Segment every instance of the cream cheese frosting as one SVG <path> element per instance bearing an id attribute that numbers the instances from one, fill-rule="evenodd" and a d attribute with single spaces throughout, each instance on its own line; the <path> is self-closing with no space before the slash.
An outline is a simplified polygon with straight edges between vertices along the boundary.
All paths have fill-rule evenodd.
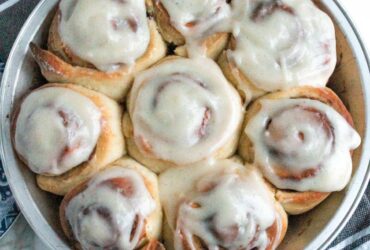
<path id="1" fill-rule="evenodd" d="M 246 134 L 253 144 L 255 162 L 262 170 L 265 177 L 277 187 L 281 189 L 290 189 L 298 191 L 308 191 L 329 192 L 341 190 L 348 184 L 352 171 L 351 151 L 360 145 L 361 140 L 358 134 L 339 113 L 329 106 L 316 100 L 306 99 L 285 99 L 283 100 L 261 100 L 261 109 L 248 123 L 245 129 Z M 276 174 L 276 167 L 280 167 L 284 172 L 288 171 L 292 176 L 307 175 L 300 178 L 283 177 Z"/>
<path id="2" fill-rule="evenodd" d="M 168 170 L 160 175 L 159 182 L 162 202 L 169 225 L 174 234 L 175 249 L 185 249 L 184 242 L 192 249 L 196 249 L 193 236 L 199 237 L 208 249 L 266 249 L 270 242 L 267 231 L 277 219 L 274 204 L 274 199 L 260 175 L 254 170 L 229 160 L 203 162 L 189 167 L 172 169 Z"/>
<path id="3" fill-rule="evenodd" d="M 156 204 L 150 193 L 145 185 L 143 177 L 135 170 L 118 167 L 114 167 L 98 174 L 89 182 L 87 188 L 71 200 L 66 209 L 66 216 L 69 223 L 76 238 L 80 243 L 83 249 L 97 249 L 108 248 L 132 250 L 136 248 L 145 227 L 145 218 L 155 210 Z M 118 185 L 120 182 L 125 184 Z"/>
<path id="4" fill-rule="evenodd" d="M 34 91 L 26 97 L 20 107 L 16 122 L 15 137 L 15 146 L 17 151 L 32 171 L 39 174 L 56 175 L 62 174 L 88 160 L 94 149 L 98 140 L 101 130 L 101 112 L 97 106 L 88 98 L 72 90 L 60 87 L 46 87 Z"/>
<path id="5" fill-rule="evenodd" d="M 240 98 L 235 90 L 227 81 L 216 64 L 212 60 L 205 58 L 190 59 L 178 58 L 162 63 L 138 75 L 134 83 L 130 98 L 130 112 L 134 129 L 135 143 L 144 155 L 169 161 L 179 165 L 183 165 L 198 161 L 209 157 L 231 139 L 239 127 L 242 117 L 242 106 Z"/>
<path id="6" fill-rule="evenodd" d="M 76 55 L 92 64 L 100 70 L 105 71 L 110 71 L 118 69 L 121 64 L 130 65 L 134 64 L 135 60 L 144 54 L 148 47 L 150 39 L 150 35 L 149 28 L 146 16 L 146 8 L 144 0 L 126 0 L 122 1 L 116 0 L 62 0 L 59 5 L 61 15 L 59 28 L 59 32 L 62 40 Z"/>
<path id="7" fill-rule="evenodd" d="M 202 49 L 200 44 L 203 39 L 218 32 L 228 32 L 231 27 L 231 9 L 226 0 L 189 0 L 185 1 L 173 0 L 160 0 L 169 15 L 171 23 L 185 38 L 188 52 L 191 56 L 197 56 L 206 54 Z"/>
<path id="8" fill-rule="evenodd" d="M 336 45 L 334 25 L 330 17 L 314 5 L 311 0 L 232 0 L 233 16 L 233 28 L 232 33 L 235 40 L 235 48 L 229 51 L 228 56 L 252 83 L 258 88 L 268 92 L 284 89 L 296 86 L 307 85 L 321 87 L 325 86 L 336 65 Z"/>

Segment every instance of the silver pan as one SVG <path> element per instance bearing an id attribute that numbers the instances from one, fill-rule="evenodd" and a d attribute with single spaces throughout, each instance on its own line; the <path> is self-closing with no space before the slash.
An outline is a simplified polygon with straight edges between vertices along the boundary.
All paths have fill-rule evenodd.
<path id="1" fill-rule="evenodd" d="M 370 151 L 369 125 L 370 89 L 370 74 L 369 67 L 370 63 L 356 29 L 346 13 L 336 0 L 324 0 L 319 2 L 322 8 L 331 15 L 336 24 L 337 34 L 339 63 L 330 85 L 341 97 L 353 115 L 356 128 L 360 133 L 363 140 L 362 147 L 355 152 L 353 176 L 349 185 L 344 191 L 333 194 L 322 204 L 312 211 L 304 215 L 294 217 L 290 217 L 288 233 L 279 249 L 325 249 L 342 229 L 357 207 L 366 188 L 370 177 L 369 161 Z M 6 173 L 14 195 L 23 214 L 33 229 L 43 241 L 53 249 L 68 249 L 68 243 L 64 237 L 58 221 L 58 206 L 61 198 L 46 193 L 37 188 L 34 175 L 23 165 L 19 162 L 12 148 L 10 134 L 10 124 L 13 108 L 24 94 L 46 82 L 40 75 L 39 70 L 29 53 L 29 45 L 31 41 L 41 45 L 45 45 L 49 25 L 58 0 L 42 0 L 38 5 L 27 20 L 14 45 L 4 73 L 1 90 L 0 119 L 1 145 L 0 150 Z"/>

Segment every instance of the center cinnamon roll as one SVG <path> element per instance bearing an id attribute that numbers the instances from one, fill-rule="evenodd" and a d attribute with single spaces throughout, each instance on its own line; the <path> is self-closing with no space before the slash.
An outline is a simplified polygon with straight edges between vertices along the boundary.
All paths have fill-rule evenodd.
<path id="1" fill-rule="evenodd" d="M 191 59 L 171 58 L 143 73 L 136 78 L 129 100 L 129 111 L 132 124 L 132 134 L 125 133 L 133 143 L 129 145 L 130 153 L 150 167 L 165 168 L 171 165 L 183 165 L 199 161 L 214 156 L 223 158 L 229 156 L 233 152 L 242 116 L 242 107 L 240 98 L 232 87 L 226 80 L 215 63 L 208 59 Z M 150 159 L 163 161 L 156 164 Z"/>

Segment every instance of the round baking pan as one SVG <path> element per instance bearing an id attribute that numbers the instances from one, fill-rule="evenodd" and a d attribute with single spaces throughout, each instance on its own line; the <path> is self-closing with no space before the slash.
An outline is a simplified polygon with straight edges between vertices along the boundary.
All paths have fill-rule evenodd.
<path id="1" fill-rule="evenodd" d="M 334 0 L 315 1 L 332 17 L 336 25 L 338 54 L 338 65 L 329 85 L 343 100 L 353 116 L 356 128 L 362 138 L 362 146 L 355 151 L 353 176 L 350 183 L 344 191 L 332 194 L 327 200 L 310 212 L 299 216 L 290 217 L 288 233 L 279 249 L 325 249 L 341 230 L 354 212 L 368 184 L 370 174 L 369 161 L 370 141 L 369 134 L 370 80 L 369 59 L 358 34 L 353 24 L 338 2 Z M 46 193 L 40 190 L 35 183 L 35 176 L 17 159 L 11 144 L 10 128 L 13 108 L 17 105 L 23 95 L 45 82 L 29 52 L 29 45 L 31 41 L 41 46 L 45 45 L 49 26 L 58 0 L 42 0 L 38 5 L 27 20 L 14 45 L 4 73 L 1 89 L 0 118 L 1 146 L 0 152 L 7 177 L 15 198 L 23 214 L 40 238 L 53 249 L 68 249 L 68 242 L 64 237 L 59 224 L 58 215 L 58 206 L 61 198 Z"/>

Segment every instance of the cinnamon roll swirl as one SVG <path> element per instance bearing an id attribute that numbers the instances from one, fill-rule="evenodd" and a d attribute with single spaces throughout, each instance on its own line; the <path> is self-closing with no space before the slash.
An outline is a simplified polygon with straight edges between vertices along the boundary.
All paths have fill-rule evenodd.
<path id="1" fill-rule="evenodd" d="M 14 147 L 20 158 L 32 171 L 39 175 L 36 179 L 41 189 L 57 194 L 63 195 L 71 188 L 85 179 L 98 170 L 122 156 L 125 151 L 124 140 L 121 128 L 122 109 L 116 102 L 101 94 L 76 85 L 66 84 L 47 84 L 26 96 L 16 112 L 13 127 L 13 137 Z"/>
<path id="2" fill-rule="evenodd" d="M 233 0 L 233 35 L 229 45 L 229 50 L 224 52 L 219 59 L 219 63 L 228 79 L 237 86 L 248 101 L 265 93 L 300 86 L 309 86 L 324 87 L 334 70 L 336 63 L 336 47 L 335 32 L 333 22 L 326 14 L 316 7 L 311 0 Z"/>
<path id="3" fill-rule="evenodd" d="M 146 5 L 144 0 L 127 0 L 123 1 L 109 0 L 60 0 L 59 7 L 50 28 L 48 43 L 48 51 L 39 48 L 31 43 L 31 50 L 41 69 L 42 73 L 49 82 L 65 82 L 77 84 L 103 93 L 116 100 L 121 100 L 127 93 L 135 74 L 152 65 L 166 55 L 166 46 L 157 30 L 155 22 L 147 18 L 146 11 Z"/>
<path id="4" fill-rule="evenodd" d="M 257 100 L 247 112 L 245 129 L 242 134 L 239 151 L 242 156 L 249 162 L 254 162 L 262 171 L 266 179 L 272 183 L 278 190 L 277 196 L 281 201 L 289 213 L 295 214 L 304 212 L 310 209 L 327 197 L 330 192 L 340 191 L 348 184 L 352 171 L 352 162 L 351 155 L 353 150 L 359 146 L 361 141 L 360 137 L 353 127 L 353 122 L 351 116 L 339 98 L 329 88 L 299 87 L 290 90 L 267 95 Z"/>
<path id="5" fill-rule="evenodd" d="M 118 160 L 106 169 L 93 176 L 91 179 L 76 187 L 65 196 L 60 207 L 60 219 L 63 230 L 66 235 L 73 243 L 77 249 L 115 249 L 130 250 L 142 248 L 150 250 L 161 249 L 160 244 L 157 240 L 160 234 L 161 229 L 162 215 L 158 194 L 157 176 L 139 164 L 129 158 Z"/>
<path id="6" fill-rule="evenodd" d="M 231 25 L 231 10 L 230 6 L 226 0 L 212 0 L 208 1 L 198 0 L 179 1 L 171 0 L 151 0 L 152 4 L 152 13 L 156 20 L 160 31 L 165 41 L 175 46 L 175 54 L 182 56 L 204 54 L 214 59 L 220 54 L 222 50 L 226 47 L 229 35 L 228 35 Z"/>
<path id="7" fill-rule="evenodd" d="M 127 139 L 128 148 L 130 155 L 154 171 L 159 172 L 173 166 L 190 164 L 208 158 L 226 158 L 232 155 L 235 151 L 241 125 L 242 115 L 242 104 L 236 90 L 229 84 L 216 64 L 210 59 L 204 58 L 190 59 L 175 57 L 169 57 L 156 66 L 140 74 L 136 78 L 128 100 L 128 108 L 129 114 L 125 115 L 123 125 L 124 134 Z"/>
<path id="8" fill-rule="evenodd" d="M 276 249 L 284 237 L 287 229 L 287 216 L 280 204 L 275 200 L 273 194 L 257 171 L 251 167 L 247 167 L 229 160 L 222 160 L 214 162 L 202 162 L 190 167 L 170 169 L 159 176 L 159 185 L 162 201 L 167 222 L 164 232 L 165 244 L 168 249 L 247 249 Z M 181 177 L 186 176 L 186 180 Z"/>

